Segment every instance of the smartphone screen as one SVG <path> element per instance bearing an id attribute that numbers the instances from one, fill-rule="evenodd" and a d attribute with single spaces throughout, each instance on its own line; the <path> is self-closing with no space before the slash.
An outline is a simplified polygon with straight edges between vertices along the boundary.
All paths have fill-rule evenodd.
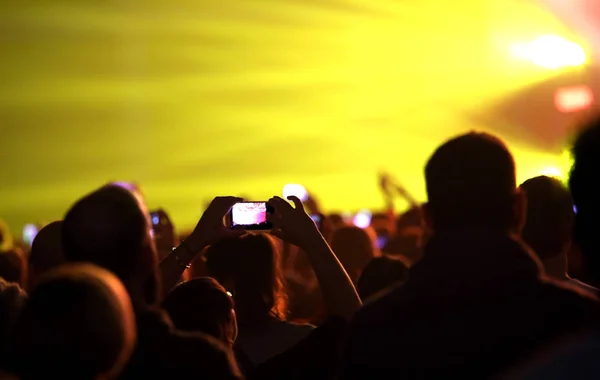
<path id="1" fill-rule="evenodd" d="M 372 215 L 370 211 L 366 210 L 361 210 L 354 216 L 353 220 L 353 224 L 358 227 L 361 228 L 366 228 L 370 226 L 371 222 Z"/>
<path id="2" fill-rule="evenodd" d="M 152 212 L 150 213 L 151 221 L 153 226 L 156 226 L 160 224 L 160 217 L 158 213 L 156 212 Z"/>
<path id="3" fill-rule="evenodd" d="M 234 229 L 259 230 L 267 230 L 272 229 L 272 224 L 267 219 L 267 214 L 271 212 L 270 207 L 264 202 L 241 202 L 233 205 L 231 212 L 231 228 Z"/>

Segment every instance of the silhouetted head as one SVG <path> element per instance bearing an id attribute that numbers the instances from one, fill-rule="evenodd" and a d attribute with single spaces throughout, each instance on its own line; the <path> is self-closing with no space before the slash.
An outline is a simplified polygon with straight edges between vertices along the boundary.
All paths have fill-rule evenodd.
<path id="1" fill-rule="evenodd" d="M 382 256 L 373 259 L 367 264 L 357 282 L 357 291 L 362 300 L 365 300 L 388 288 L 406 281 L 408 277 L 408 267 L 404 261 L 398 258 L 393 258 L 386 256 Z"/>
<path id="2" fill-rule="evenodd" d="M 574 238 L 581 251 L 584 264 L 596 285 L 600 284 L 600 236 L 598 232 L 600 224 L 600 185 L 598 168 L 600 167 L 600 117 L 587 126 L 578 136 L 572 150 L 574 161 L 569 180 L 569 186 L 577 211 L 575 218 L 575 229 Z"/>
<path id="3" fill-rule="evenodd" d="M 135 305 L 142 307 L 143 303 L 154 304 L 158 298 L 157 255 L 151 233 L 151 226 L 146 206 L 140 195 L 118 185 L 108 185 L 97 190 L 76 202 L 65 216 L 62 227 L 63 245 L 66 260 L 70 262 L 90 262 L 111 271 L 117 275 L 128 289 Z"/>
<path id="4" fill-rule="evenodd" d="M 30 284 L 34 284 L 37 279 L 48 271 L 53 269 L 64 263 L 65 259 L 62 244 L 62 221 L 56 221 L 47 225 L 40 230 L 33 241 L 31 248 L 29 259 L 29 266 Z"/>
<path id="5" fill-rule="evenodd" d="M 268 322 L 274 319 L 285 320 L 287 309 L 287 300 L 283 286 L 282 271 L 280 265 L 280 254 L 272 237 L 265 234 L 249 234 L 240 237 L 224 239 L 208 248 L 205 255 L 206 261 L 206 268 L 210 276 L 214 277 L 228 290 L 232 293 L 235 301 L 235 310 L 240 326 L 257 326 Z"/>
<path id="6" fill-rule="evenodd" d="M 540 176 L 525 181 L 520 187 L 527 198 L 527 217 L 525 226 L 522 232 L 522 238 L 536 253 L 540 259 L 544 260 L 566 254 L 571 242 L 574 216 L 573 203 L 568 189 L 557 179 L 545 176 Z"/>
<path id="7" fill-rule="evenodd" d="M 0 253 L 0 276 L 7 281 L 19 284 L 21 286 L 25 286 L 27 275 L 27 270 L 26 259 L 23 252 L 18 248 L 14 248 Z"/>
<path id="8" fill-rule="evenodd" d="M 17 283 L 10 283 L 5 280 L 0 278 L 0 344 L 2 349 L 6 348 L 7 341 L 14 328 L 14 325 L 19 315 L 27 300 L 27 295 Z M 4 355 L 0 355 L 0 368 L 5 369 L 10 365 L 11 360 Z"/>
<path id="9" fill-rule="evenodd" d="M 501 140 L 491 135 L 483 133 L 470 133 L 448 140 L 437 149 L 426 164 L 425 174 L 428 202 L 424 209 L 426 222 L 434 233 L 449 230 L 472 228 L 504 231 L 502 232 L 519 231 L 524 221 L 524 197 L 516 190 L 515 167 L 513 157 Z"/>
<path id="10" fill-rule="evenodd" d="M 353 226 L 344 226 L 335 230 L 332 236 L 331 243 L 331 247 L 344 267 L 350 278 L 355 284 L 366 265 L 375 257 L 379 256 L 379 252 L 376 246 L 376 237 L 374 232 L 370 229 L 363 229 Z"/>
<path id="11" fill-rule="evenodd" d="M 110 272 L 90 264 L 79 264 L 62 267 L 48 273 L 42 278 L 30 293 L 29 299 L 15 327 L 11 348 L 16 358 L 15 371 L 22 380 L 40 378 L 112 379 L 117 377 L 132 353 L 136 338 L 136 330 L 135 319 L 128 293 L 120 281 Z"/>
<path id="12" fill-rule="evenodd" d="M 237 335 L 237 324 L 232 297 L 214 278 L 205 277 L 194 279 L 181 283 L 170 291 L 163 301 L 162 306 L 169 314 L 176 328 L 185 331 L 199 331 L 215 337 L 229 347 L 233 346 Z"/>

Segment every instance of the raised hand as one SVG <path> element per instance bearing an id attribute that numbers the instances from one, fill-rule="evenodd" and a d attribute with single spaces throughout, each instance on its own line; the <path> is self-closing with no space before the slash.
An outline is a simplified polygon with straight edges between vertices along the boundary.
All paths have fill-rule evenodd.
<path id="1" fill-rule="evenodd" d="M 322 237 L 315 223 L 309 215 L 304 210 L 301 200 L 293 195 L 287 198 L 294 203 L 294 206 L 282 198 L 275 196 L 269 200 L 268 204 L 273 208 L 274 212 L 269 217 L 274 227 L 270 234 L 290 243 L 303 248 Z"/>
<path id="2" fill-rule="evenodd" d="M 224 225 L 223 220 L 234 204 L 243 201 L 243 198 L 233 197 L 215 197 L 200 219 L 193 232 L 185 241 L 186 248 L 192 252 L 197 253 L 208 245 L 212 244 L 221 239 L 229 237 L 233 237 L 243 235 L 246 231 L 238 230 L 231 230 Z"/>

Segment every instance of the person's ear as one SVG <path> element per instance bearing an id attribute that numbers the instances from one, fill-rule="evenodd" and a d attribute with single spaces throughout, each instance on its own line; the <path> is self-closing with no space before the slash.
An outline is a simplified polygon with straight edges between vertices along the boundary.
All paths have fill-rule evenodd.
<path id="1" fill-rule="evenodd" d="M 513 196 L 513 232 L 519 236 L 520 236 L 524 228 L 526 223 L 527 213 L 527 197 L 525 192 L 518 188 L 517 188 Z"/>
<path id="2" fill-rule="evenodd" d="M 434 225 L 433 219 L 431 214 L 431 210 L 428 203 L 424 203 L 421 207 L 421 214 L 422 222 L 424 226 L 428 231 L 433 232 L 434 230 L 433 224 Z"/>

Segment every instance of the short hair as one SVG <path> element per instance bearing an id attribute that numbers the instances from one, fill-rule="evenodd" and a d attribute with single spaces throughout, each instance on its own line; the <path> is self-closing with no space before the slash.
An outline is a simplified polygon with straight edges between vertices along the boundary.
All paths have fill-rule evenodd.
<path id="1" fill-rule="evenodd" d="M 232 312 L 234 305 L 231 295 L 214 278 L 204 277 L 184 282 L 172 289 L 163 300 L 162 307 L 166 310 L 177 329 L 185 331 L 200 331 L 221 340 L 226 339 L 226 326 L 233 322 Z"/>
<path id="2" fill-rule="evenodd" d="M 272 237 L 266 234 L 249 233 L 243 236 L 224 239 L 208 247 L 205 253 L 207 273 L 225 286 L 229 283 L 234 284 L 234 289 L 226 289 L 233 293 L 235 304 L 235 309 L 239 324 L 255 327 L 267 323 L 273 319 L 285 320 L 287 312 L 287 296 L 284 289 L 280 258 L 280 253 Z"/>
<path id="3" fill-rule="evenodd" d="M 29 299 L 14 329 L 10 350 L 15 355 L 14 370 L 20 378 L 57 377 L 92 379 L 104 374 L 109 378 L 115 378 L 125 365 L 134 348 L 136 331 L 135 319 L 129 296 L 120 281 L 110 272 L 90 264 L 65 265 L 46 274 L 30 292 Z"/>
<path id="4" fill-rule="evenodd" d="M 128 190 L 118 185 L 107 185 L 78 200 L 65 215 L 62 228 L 63 246 L 66 260 L 70 262 L 90 262 L 114 272 L 120 279 L 127 281 L 146 263 L 140 258 L 149 230 L 147 218 L 142 211 L 135 195 Z"/>
<path id="5" fill-rule="evenodd" d="M 62 243 L 62 221 L 55 221 L 43 227 L 36 236 L 33 241 L 31 248 L 29 259 L 30 274 L 34 277 L 40 276 L 52 269 L 54 269 L 65 262 L 65 260 Z"/>
<path id="6" fill-rule="evenodd" d="M 509 229 L 513 223 L 513 201 L 516 187 L 515 166 L 512 155 L 501 140 L 487 133 L 472 132 L 454 138 L 441 145 L 433 154 L 427 163 L 425 169 L 426 186 L 428 198 L 428 213 L 436 230 L 480 226 L 478 227 Z"/>
<path id="7" fill-rule="evenodd" d="M 405 282 L 408 277 L 408 265 L 401 258 L 394 258 L 387 256 L 382 256 L 373 259 L 364 269 L 357 283 L 357 292 L 363 301 L 395 285 Z"/>
<path id="8" fill-rule="evenodd" d="M 8 251 L 0 252 L 0 277 L 4 278 L 5 281 L 16 283 L 22 286 L 25 286 L 27 271 L 26 259 L 23 252 L 19 249 L 14 248 Z"/>
<path id="9" fill-rule="evenodd" d="M 376 237 L 374 233 L 371 229 L 364 229 L 354 226 L 343 226 L 334 230 L 331 239 L 331 247 L 334 252 L 348 274 L 353 283 L 356 283 L 360 274 L 369 262 L 375 257 L 379 256 L 379 252 L 376 246 Z"/>
<path id="10" fill-rule="evenodd" d="M 577 212 L 575 218 L 574 239 L 581 251 L 585 262 L 595 280 L 600 282 L 600 240 L 598 236 L 598 223 L 600 219 L 600 183 L 598 169 L 600 162 L 600 117 L 586 125 L 576 139 L 572 149 L 574 162 L 570 173 L 569 186 Z"/>
<path id="11" fill-rule="evenodd" d="M 558 179 L 545 176 L 539 176 L 528 180 L 519 186 L 525 193 L 527 197 L 527 220 L 522 233 L 522 239 L 533 249 L 540 259 L 544 260 L 565 253 L 571 240 L 574 216 L 573 203 L 569 191 Z"/>

